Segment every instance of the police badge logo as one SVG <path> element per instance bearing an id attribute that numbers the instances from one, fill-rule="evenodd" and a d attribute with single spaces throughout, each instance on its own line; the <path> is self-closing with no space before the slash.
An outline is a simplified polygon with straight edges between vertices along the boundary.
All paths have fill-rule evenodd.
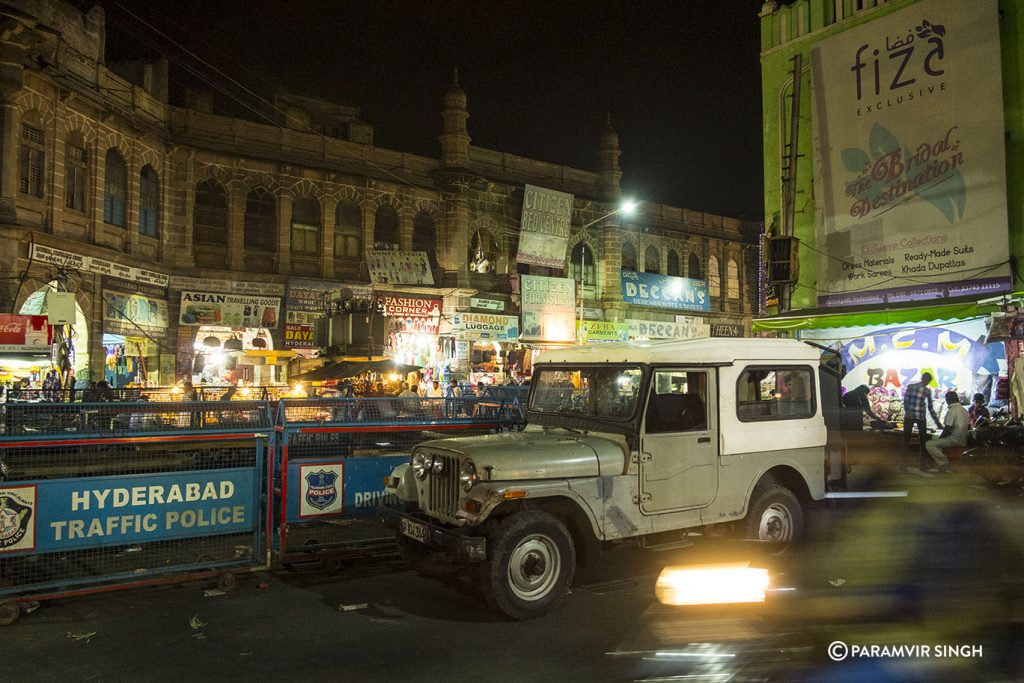
<path id="1" fill-rule="evenodd" d="M 0 488 L 0 553 L 18 551 L 31 550 L 35 548 L 35 486 Z"/>
<path id="2" fill-rule="evenodd" d="M 320 510 L 325 510 L 337 500 L 338 493 L 336 488 L 337 472 L 322 470 L 305 474 L 307 485 L 306 500 L 309 505 Z"/>

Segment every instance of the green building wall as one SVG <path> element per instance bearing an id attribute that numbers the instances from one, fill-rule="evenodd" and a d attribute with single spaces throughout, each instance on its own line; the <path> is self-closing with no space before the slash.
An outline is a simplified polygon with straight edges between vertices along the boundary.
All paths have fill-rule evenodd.
<path id="1" fill-rule="evenodd" d="M 791 4 L 773 9 L 775 2 L 766 2 L 761 14 L 762 121 L 764 145 L 765 220 L 770 234 L 777 234 L 782 222 L 782 177 L 785 152 L 784 144 L 790 125 L 793 58 L 798 53 L 803 56 L 801 79 L 800 115 L 794 231 L 800 242 L 800 279 L 792 291 L 791 310 L 816 308 L 818 289 L 816 260 L 825 257 L 816 245 L 816 210 L 813 178 L 814 174 L 812 96 L 810 70 L 810 50 L 819 42 L 841 32 L 915 4 L 917 0 L 797 0 Z M 1024 290 L 1024 171 L 1024 96 L 1022 78 L 1024 71 L 1024 0 L 999 0 L 1002 79 L 1006 136 L 1006 166 L 1009 242 L 1015 277 L 1015 289 Z"/>

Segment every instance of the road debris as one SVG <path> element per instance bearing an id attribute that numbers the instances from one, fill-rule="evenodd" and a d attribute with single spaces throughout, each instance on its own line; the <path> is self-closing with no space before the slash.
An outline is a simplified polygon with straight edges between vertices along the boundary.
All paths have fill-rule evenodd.
<path id="1" fill-rule="evenodd" d="M 77 641 L 81 641 L 90 642 L 93 636 L 97 635 L 96 631 L 86 633 L 72 633 L 68 632 L 66 636 L 69 640 L 70 639 Z"/>
<path id="2" fill-rule="evenodd" d="M 208 589 L 203 592 L 204 597 L 214 597 L 226 595 L 225 591 L 217 589 Z"/>
<path id="3" fill-rule="evenodd" d="M 194 630 L 199 630 L 205 627 L 208 623 L 201 621 L 197 612 L 190 620 L 189 623 L 190 627 Z"/>
<path id="4" fill-rule="evenodd" d="M 358 604 L 339 604 L 337 608 L 339 611 L 344 612 L 360 610 L 366 609 L 369 607 L 368 603 L 360 603 Z"/>
<path id="5" fill-rule="evenodd" d="M 832 580 L 828 580 L 828 582 L 831 586 L 836 587 L 842 586 L 847 581 L 842 578 Z"/>

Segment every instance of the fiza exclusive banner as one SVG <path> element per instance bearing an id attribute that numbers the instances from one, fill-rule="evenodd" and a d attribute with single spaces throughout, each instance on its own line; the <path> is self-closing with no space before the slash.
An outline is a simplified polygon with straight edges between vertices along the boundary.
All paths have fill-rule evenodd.
<path id="1" fill-rule="evenodd" d="M 821 199 L 817 246 L 830 257 L 817 259 L 820 306 L 889 303 L 1006 291 L 1010 286 L 999 37 L 996 0 L 925 0 L 823 40 L 812 52 L 816 146 L 815 180 Z"/>
<path id="2" fill-rule="evenodd" d="M 525 185 L 519 244 L 517 258 L 517 262 L 557 268 L 564 268 L 570 229 L 570 224 L 574 198 L 571 194 Z"/>

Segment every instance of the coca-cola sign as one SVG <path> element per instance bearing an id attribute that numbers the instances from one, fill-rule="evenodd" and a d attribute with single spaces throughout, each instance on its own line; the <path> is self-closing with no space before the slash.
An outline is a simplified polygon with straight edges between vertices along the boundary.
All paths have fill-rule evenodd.
<path id="1" fill-rule="evenodd" d="M 49 352 L 52 339 L 52 329 L 47 322 L 47 315 L 22 315 L 0 314 L 0 352 Z"/>

